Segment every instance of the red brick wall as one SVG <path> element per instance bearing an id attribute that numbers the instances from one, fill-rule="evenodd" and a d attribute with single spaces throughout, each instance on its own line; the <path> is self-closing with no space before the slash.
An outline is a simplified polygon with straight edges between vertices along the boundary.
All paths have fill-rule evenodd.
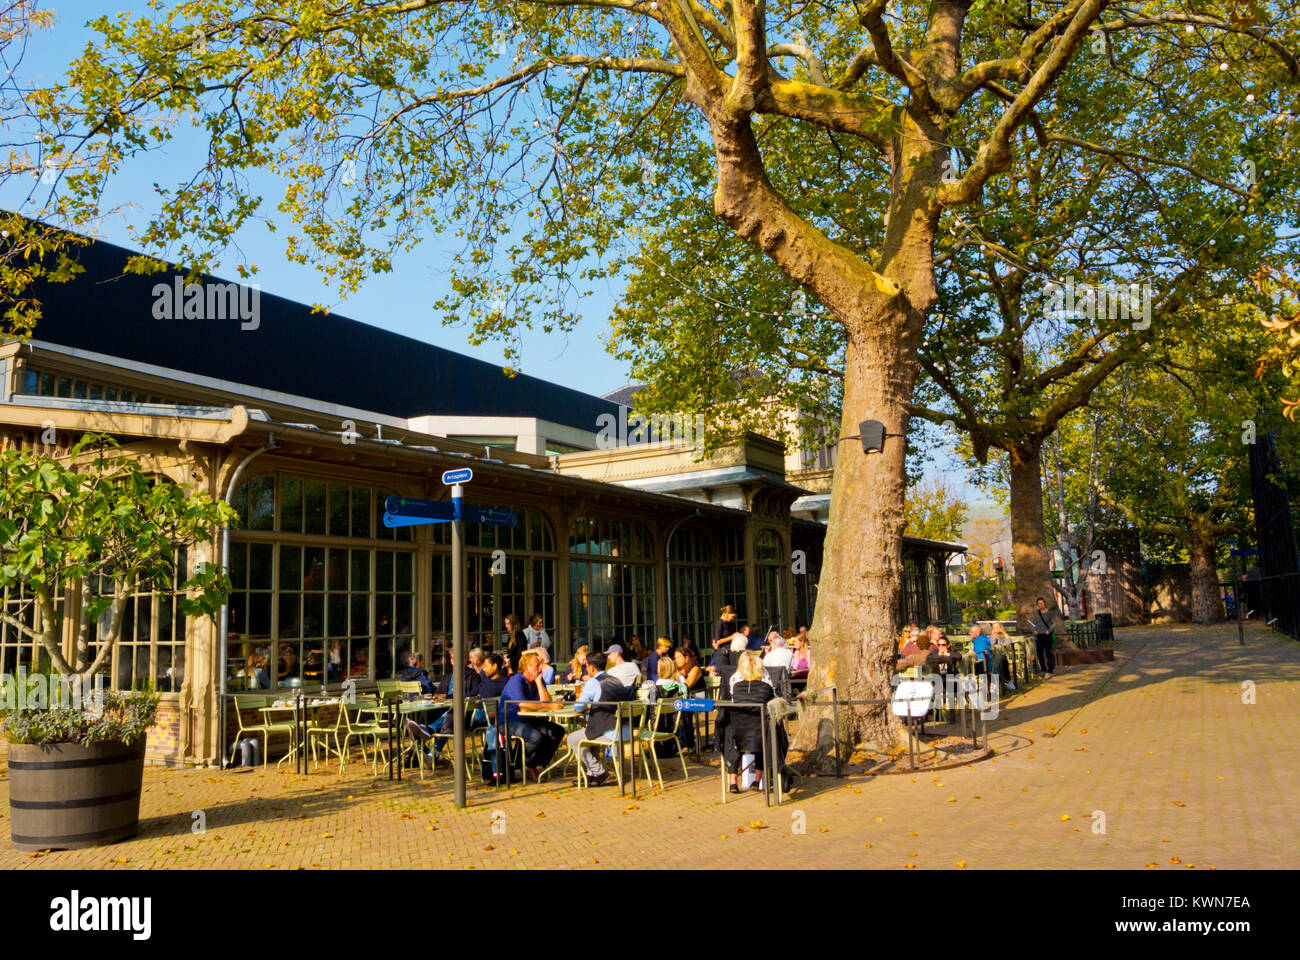
<path id="1" fill-rule="evenodd" d="M 155 721 L 148 733 L 146 751 L 146 760 L 177 762 L 181 761 L 181 720 L 178 696 L 169 697 L 164 696 L 160 702 Z"/>

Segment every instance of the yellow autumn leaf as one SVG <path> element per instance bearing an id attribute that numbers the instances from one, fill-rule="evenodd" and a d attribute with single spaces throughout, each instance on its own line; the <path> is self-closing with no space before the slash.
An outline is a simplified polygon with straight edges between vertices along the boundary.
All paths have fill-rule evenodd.
<path id="1" fill-rule="evenodd" d="M 956 861 L 956 866 L 959 868 L 964 868 L 965 866 L 965 861 Z"/>
<path id="2" fill-rule="evenodd" d="M 1063 814 L 1060 818 L 1061 821 L 1067 821 L 1071 818 L 1069 814 Z"/>

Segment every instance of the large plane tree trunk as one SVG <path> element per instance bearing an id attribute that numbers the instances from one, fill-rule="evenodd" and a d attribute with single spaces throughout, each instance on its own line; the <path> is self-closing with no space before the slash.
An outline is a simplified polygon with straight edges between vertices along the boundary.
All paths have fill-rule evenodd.
<path id="1" fill-rule="evenodd" d="M 881 420 L 888 433 L 882 453 L 865 454 L 859 440 L 842 441 L 837 458 L 831 494 L 831 511 L 812 633 L 815 640 L 810 690 L 834 686 L 840 700 L 877 700 L 890 697 L 896 665 L 896 641 L 901 595 L 903 508 L 906 481 L 904 459 L 907 410 L 914 382 L 913 365 L 898 362 L 898 343 L 916 338 L 907 330 L 908 318 L 900 311 L 896 315 L 878 318 L 871 331 L 849 339 L 841 437 L 857 435 L 861 419 Z M 817 743 L 825 753 L 830 736 L 838 736 L 843 751 L 863 742 L 881 750 L 895 745 L 902 735 L 899 723 L 886 708 L 848 705 L 840 710 L 840 730 L 831 730 L 829 711 L 819 708 L 808 715 L 817 718 Z M 797 745 L 812 750 L 811 723 Z"/>
<path id="2" fill-rule="evenodd" d="M 789 277 L 808 288 L 842 322 L 847 336 L 841 438 L 858 434 L 860 420 L 880 420 L 888 434 L 881 453 L 864 454 L 859 440 L 843 441 L 834 472 L 830 516 L 814 620 L 809 691 L 835 686 L 840 700 L 885 701 L 885 705 L 847 705 L 839 711 L 839 727 L 833 725 L 829 708 L 811 707 L 794 746 L 808 755 L 811 769 L 826 770 L 833 743 L 850 750 L 860 742 L 887 749 L 904 741 L 904 730 L 887 709 L 894 675 L 902 565 L 901 556 L 905 486 L 904 453 L 910 403 L 919 365 L 917 355 L 926 311 L 937 301 L 932 247 L 940 211 L 935 198 L 946 150 L 944 131 L 923 113 L 900 111 L 889 148 L 892 171 L 889 222 L 876 265 L 832 241 L 814 227 L 796 217 L 768 181 L 748 115 L 723 104 L 706 111 L 713 132 L 719 177 L 714 210 L 737 234 L 769 255 Z"/>
<path id="3" fill-rule="evenodd" d="M 1051 609 L 1057 605 L 1050 572 L 1050 560 L 1044 525 L 1040 448 L 1036 444 L 1031 447 L 1018 449 L 1008 457 L 1010 477 L 1010 510 L 1016 597 L 1017 621 L 1025 631 L 1036 608 L 1037 597 L 1043 597 Z"/>
<path id="4" fill-rule="evenodd" d="M 1216 545 L 1214 537 L 1194 528 L 1187 542 L 1190 560 L 1190 574 L 1192 597 L 1192 615 L 1194 623 L 1212 623 L 1222 619 L 1222 605 L 1215 560 Z"/>

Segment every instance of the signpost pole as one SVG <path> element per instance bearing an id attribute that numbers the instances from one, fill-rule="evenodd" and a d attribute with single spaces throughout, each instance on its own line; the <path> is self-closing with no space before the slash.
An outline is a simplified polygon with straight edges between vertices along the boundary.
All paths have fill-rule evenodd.
<path id="1" fill-rule="evenodd" d="M 464 546 L 462 512 L 463 487 L 458 483 L 451 487 L 454 516 L 452 527 L 452 581 L 451 585 L 453 642 L 452 647 L 453 715 L 455 781 L 455 807 L 464 808 L 466 804 L 465 738 L 465 686 L 464 665 L 465 661 L 464 636 Z"/>
<path id="2" fill-rule="evenodd" d="M 1242 610 L 1243 600 L 1241 586 L 1241 563 L 1238 550 L 1239 542 L 1234 542 L 1234 547 L 1232 551 L 1234 580 L 1234 604 L 1238 629 L 1239 641 L 1239 646 L 1244 646 L 1244 627 L 1242 617 Z"/>

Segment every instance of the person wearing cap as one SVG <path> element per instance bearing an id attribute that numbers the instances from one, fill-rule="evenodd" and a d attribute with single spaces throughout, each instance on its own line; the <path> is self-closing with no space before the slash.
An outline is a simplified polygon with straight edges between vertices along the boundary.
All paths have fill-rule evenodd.
<path id="1" fill-rule="evenodd" d="M 567 737 L 568 748 L 578 757 L 583 766 L 589 786 L 604 786 L 612 777 L 604 767 L 602 757 L 604 750 L 595 753 L 589 746 L 581 746 L 583 741 L 601 741 L 616 742 L 615 732 L 618 725 L 617 703 L 629 699 L 630 692 L 627 686 L 606 670 L 606 654 L 590 653 L 585 664 L 586 680 L 574 704 L 575 712 L 588 714 L 586 728 L 571 732 Z M 625 726 L 622 732 L 622 739 L 630 741 L 631 731 Z"/>
<path id="2" fill-rule="evenodd" d="M 618 644 L 613 644 L 605 650 L 608 673 L 623 683 L 625 687 L 634 687 L 640 684 L 641 678 L 640 666 L 634 662 L 629 662 L 625 659 L 623 648 Z"/>

